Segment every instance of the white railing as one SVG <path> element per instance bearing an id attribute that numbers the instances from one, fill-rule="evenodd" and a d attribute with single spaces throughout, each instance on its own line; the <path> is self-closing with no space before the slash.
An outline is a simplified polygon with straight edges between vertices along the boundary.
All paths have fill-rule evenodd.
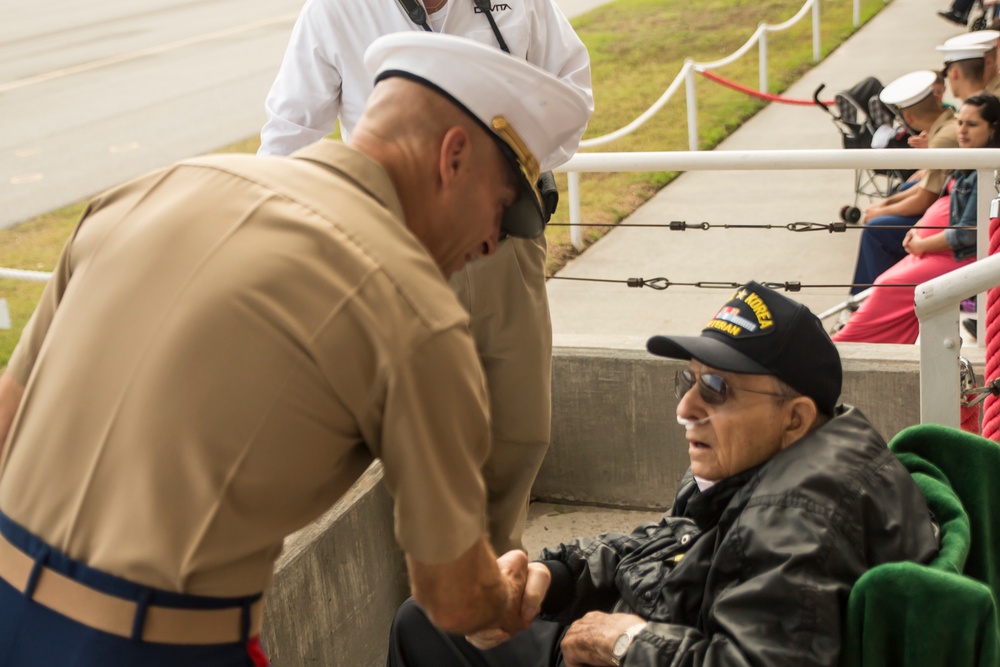
<path id="1" fill-rule="evenodd" d="M 972 294 L 977 294 L 1000 285 L 1000 255 L 993 255 L 919 285 L 915 292 L 915 309 L 920 325 L 920 402 L 922 423 L 935 423 L 958 428 L 961 422 L 959 357 L 961 342 L 958 332 L 959 312 L 956 305 Z M 986 330 L 986 319 L 980 319 L 981 330 Z M 985 303 L 985 297 L 977 300 Z"/>
<path id="2" fill-rule="evenodd" d="M 794 16 L 781 24 L 760 23 L 752 36 L 738 49 L 726 58 L 708 62 L 697 62 L 687 58 L 678 74 L 657 101 L 638 117 L 623 127 L 608 134 L 581 141 L 578 149 L 583 150 L 609 144 L 630 134 L 642 126 L 666 105 L 683 83 L 685 85 L 689 149 L 694 152 L 699 150 L 695 73 L 719 68 L 734 62 L 743 56 L 757 43 L 759 54 L 759 92 L 768 93 L 768 33 L 787 30 L 799 22 L 812 9 L 813 62 L 820 62 L 820 0 L 807 0 Z M 571 243 L 577 251 L 582 251 L 583 246 L 579 189 L 579 172 L 563 169 L 568 172 L 568 193 Z M 856 29 L 860 24 L 860 0 L 853 0 L 853 24 Z"/>
<path id="3" fill-rule="evenodd" d="M 995 183 L 996 168 L 1000 162 L 996 149 L 936 149 L 932 151 L 895 151 L 858 149 L 849 151 L 835 150 L 791 151 L 638 152 L 626 153 L 578 154 L 558 170 L 581 172 L 769 170 L 807 170 L 872 168 L 887 169 L 927 168 L 932 169 L 977 168 L 979 184 Z M 921 322 L 920 346 L 921 420 L 958 427 L 960 401 L 958 355 L 960 346 L 957 304 L 964 298 L 1000 285 L 1000 255 L 987 258 L 989 243 L 989 215 L 993 189 L 989 187 L 978 187 L 977 238 L 979 261 L 918 286 L 915 297 L 916 313 Z M 0 278 L 45 281 L 51 275 L 43 272 L 0 269 Z M 978 320 L 983 332 L 986 328 L 986 300 L 978 298 Z"/>
<path id="4" fill-rule="evenodd" d="M 994 189 L 985 184 L 993 184 L 1000 157 L 996 149 L 936 149 L 932 151 L 903 151 L 858 149 L 849 151 L 837 150 L 789 151 L 785 150 L 688 152 L 649 152 L 578 154 L 557 170 L 568 172 L 623 172 L 755 170 L 890 169 L 976 169 L 978 173 L 977 240 L 978 258 L 985 259 L 989 246 L 989 212 Z M 923 284 L 926 304 L 921 307 L 926 317 L 934 316 L 928 330 L 921 324 L 921 421 L 958 426 L 960 392 L 958 362 L 959 336 L 957 303 L 973 294 L 1000 285 L 1000 255 L 965 277 L 947 280 L 953 273 Z M 981 331 L 986 331 L 986 300 L 984 296 L 976 300 Z M 981 266 L 979 261 L 961 271 Z M 961 281 L 954 287 L 951 280 Z"/>

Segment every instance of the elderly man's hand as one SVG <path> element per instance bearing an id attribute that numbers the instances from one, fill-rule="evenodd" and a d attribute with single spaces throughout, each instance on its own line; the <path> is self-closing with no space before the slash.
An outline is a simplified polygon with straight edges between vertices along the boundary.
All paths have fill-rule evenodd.
<path id="1" fill-rule="evenodd" d="M 643 623 L 645 619 L 632 614 L 608 614 L 601 612 L 590 612 L 572 624 L 562 639 L 561 647 L 566 667 L 613 666 L 612 649 L 619 636 L 629 628 L 639 623 Z"/>
<path id="2" fill-rule="evenodd" d="M 469 642 L 481 650 L 489 649 L 507 640 L 519 631 L 527 629 L 539 612 L 551 581 L 551 574 L 545 566 L 536 562 L 529 563 L 524 552 L 515 550 L 509 552 L 498 558 L 497 562 L 501 572 L 511 585 L 510 606 L 501 621 L 501 627 L 486 629 L 466 637 Z"/>

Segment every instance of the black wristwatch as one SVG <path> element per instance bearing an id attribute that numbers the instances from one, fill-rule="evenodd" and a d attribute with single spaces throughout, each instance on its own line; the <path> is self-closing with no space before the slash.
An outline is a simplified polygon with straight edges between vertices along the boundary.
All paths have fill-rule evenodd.
<path id="1" fill-rule="evenodd" d="M 612 649 L 612 661 L 615 667 L 620 667 L 634 639 L 646 626 L 646 622 L 642 622 L 627 628 L 616 640 Z"/>

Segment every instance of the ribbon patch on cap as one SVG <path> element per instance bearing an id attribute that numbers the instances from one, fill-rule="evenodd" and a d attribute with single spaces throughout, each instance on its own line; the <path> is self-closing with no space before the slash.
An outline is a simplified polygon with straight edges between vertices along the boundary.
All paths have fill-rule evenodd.
<path id="1" fill-rule="evenodd" d="M 734 337 L 764 333 L 774 325 L 771 313 L 763 299 L 756 293 L 742 289 L 737 291 L 731 300 L 717 313 L 714 319 L 707 324 L 705 328 L 719 331 Z"/>

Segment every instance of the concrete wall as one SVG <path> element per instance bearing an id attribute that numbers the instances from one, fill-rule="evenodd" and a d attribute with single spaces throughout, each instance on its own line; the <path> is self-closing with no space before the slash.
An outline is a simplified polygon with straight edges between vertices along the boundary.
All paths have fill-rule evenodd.
<path id="1" fill-rule="evenodd" d="M 385 646 L 393 613 L 408 594 L 404 560 L 393 536 L 392 501 L 382 482 L 381 466 L 376 464 L 370 468 L 337 505 L 317 521 L 286 539 L 284 552 L 276 565 L 275 579 L 265 604 L 262 641 L 274 667 L 384 666 Z"/>
<path id="2" fill-rule="evenodd" d="M 643 351 L 576 348 L 556 348 L 554 357 L 552 446 L 536 482 L 533 495 L 546 501 L 637 508 L 665 509 L 688 463 L 682 430 L 675 420 L 674 373 L 683 363 L 656 358 Z M 276 667 L 376 666 L 384 664 L 385 644 L 393 612 L 407 594 L 404 560 L 393 538 L 391 500 L 381 483 L 380 467 L 371 468 L 340 503 L 314 524 L 288 538 L 265 609 L 264 645 Z M 914 346 L 847 345 L 840 347 L 845 369 L 843 400 L 859 407 L 888 439 L 904 427 L 919 422 L 918 351 Z M 981 374 L 983 364 L 982 349 L 964 351 Z"/>

